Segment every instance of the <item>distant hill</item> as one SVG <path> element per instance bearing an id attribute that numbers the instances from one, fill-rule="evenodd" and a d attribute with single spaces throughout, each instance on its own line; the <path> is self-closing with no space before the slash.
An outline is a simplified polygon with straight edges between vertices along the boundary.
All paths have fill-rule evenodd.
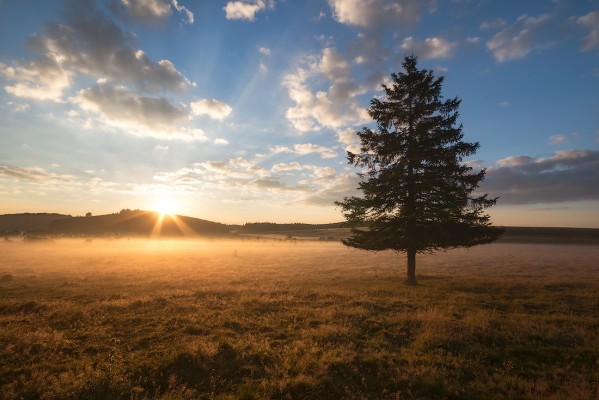
<path id="1" fill-rule="evenodd" d="M 44 231 L 48 230 L 50 224 L 56 220 L 73 218 L 69 215 L 66 215 L 54 213 L 21 213 L 19 214 L 8 214 L 0 215 L 0 233 L 19 232 Z"/>
<path id="2" fill-rule="evenodd" d="M 498 241 L 508 243 L 519 243 L 574 244 L 584 244 L 599 245 L 599 229 L 591 228 L 573 228 L 551 227 L 507 227 L 503 237 Z"/>
<path id="3" fill-rule="evenodd" d="M 165 215 L 161 217 L 159 213 L 139 210 L 121 210 L 120 213 L 96 216 L 76 217 L 68 219 L 58 219 L 50 223 L 48 231 L 52 234 L 112 235 L 137 235 L 148 236 L 152 235 L 169 236 L 185 236 L 196 235 L 221 236 L 230 234 L 230 229 L 226 225 L 191 217 Z"/>
<path id="4" fill-rule="evenodd" d="M 319 229 L 329 229 L 344 228 L 348 226 L 348 224 L 344 222 L 321 224 L 292 223 L 282 224 L 263 222 L 258 223 L 247 223 L 239 227 L 240 233 L 256 234 L 257 233 L 272 233 L 288 231 L 305 231 Z"/>

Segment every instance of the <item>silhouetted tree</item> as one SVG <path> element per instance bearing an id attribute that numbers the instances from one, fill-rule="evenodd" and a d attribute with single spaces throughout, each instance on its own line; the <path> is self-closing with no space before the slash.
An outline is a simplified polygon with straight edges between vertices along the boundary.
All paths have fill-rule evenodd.
<path id="1" fill-rule="evenodd" d="M 463 162 L 463 158 L 474 154 L 479 147 L 478 143 L 463 142 L 462 124 L 456 126 L 460 101 L 457 97 L 443 101 L 441 93 L 443 77 L 435 77 L 432 71 L 417 69 L 417 57 L 407 56 L 402 63 L 403 72 L 391 74 L 391 86 L 383 85 L 386 98 L 382 100 L 374 98 L 368 113 L 377 123 L 376 131 L 366 128 L 357 133 L 361 142 L 360 153 L 348 152 L 348 163 L 364 168 L 359 186 L 364 197 L 347 197 L 337 204 L 352 227 L 352 236 L 342 242 L 347 246 L 376 251 L 389 249 L 407 253 L 407 284 L 415 284 L 416 254 L 459 247 L 467 247 L 493 242 L 501 236 L 503 230 L 491 225 L 489 216 L 482 211 L 496 203 L 496 198 L 488 198 L 488 194 L 477 196 L 473 194 L 485 175 L 485 170 L 477 171 Z"/>

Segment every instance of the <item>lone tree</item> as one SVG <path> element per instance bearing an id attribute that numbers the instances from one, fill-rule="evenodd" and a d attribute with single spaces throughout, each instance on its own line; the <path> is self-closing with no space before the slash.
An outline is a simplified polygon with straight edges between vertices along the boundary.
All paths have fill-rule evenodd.
<path id="1" fill-rule="evenodd" d="M 372 251 L 391 250 L 407 253 L 407 283 L 415 285 L 416 254 L 459 247 L 468 247 L 493 242 L 501 236 L 503 229 L 491 226 L 490 217 L 482 211 L 495 204 L 497 198 L 489 198 L 487 193 L 476 197 L 473 193 L 485 176 L 485 170 L 476 171 L 462 162 L 464 157 L 474 154 L 479 147 L 478 143 L 463 142 L 462 125 L 456 125 L 461 100 L 456 98 L 443 101 L 441 93 L 443 77 L 435 77 L 431 70 L 418 70 L 416 56 L 407 56 L 402 63 L 404 72 L 391 74 L 392 86 L 383 85 L 386 96 L 384 100 L 372 99 L 369 114 L 377 123 L 376 131 L 365 127 L 358 133 L 361 143 L 360 153 L 348 152 L 348 163 L 364 168 L 359 186 L 364 197 L 347 197 L 337 204 L 352 227 L 352 236 L 342 242 L 348 246 Z"/>

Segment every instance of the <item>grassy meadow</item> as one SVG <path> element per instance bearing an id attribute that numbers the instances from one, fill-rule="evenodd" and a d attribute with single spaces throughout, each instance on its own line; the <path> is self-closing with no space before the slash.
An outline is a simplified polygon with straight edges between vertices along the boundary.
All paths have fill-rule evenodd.
<path id="1" fill-rule="evenodd" d="M 334 241 L 253 239 L 239 240 L 95 240 L 58 239 L 51 243 L 0 242 L 0 399 L 540 399 L 599 399 L 599 246 L 502 243 L 417 257 L 418 287 L 404 286 L 405 257 L 391 252 L 373 253 L 351 250 Z"/>

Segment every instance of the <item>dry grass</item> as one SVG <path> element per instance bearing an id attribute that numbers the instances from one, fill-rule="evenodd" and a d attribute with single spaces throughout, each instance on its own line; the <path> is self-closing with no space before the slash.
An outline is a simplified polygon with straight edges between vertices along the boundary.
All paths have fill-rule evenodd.
<path id="1" fill-rule="evenodd" d="M 359 253 L 332 242 L 230 241 L 109 241 L 59 240 L 52 244 L 0 243 L 0 399 L 150 399 L 342 399 L 590 399 L 599 397 L 599 249 L 595 246 L 568 246 L 499 244 L 418 257 L 419 287 L 403 286 L 404 258 L 393 253 Z"/>

